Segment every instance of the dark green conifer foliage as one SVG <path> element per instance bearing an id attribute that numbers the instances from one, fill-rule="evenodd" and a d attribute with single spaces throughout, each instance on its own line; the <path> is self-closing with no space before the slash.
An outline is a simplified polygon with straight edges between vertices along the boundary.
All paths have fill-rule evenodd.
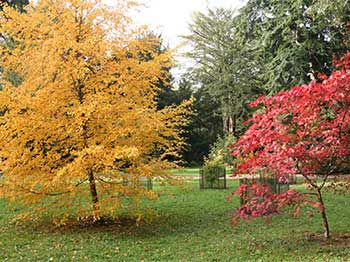
<path id="1" fill-rule="evenodd" d="M 333 68 L 332 63 L 333 57 L 340 57 L 349 50 L 350 2 L 346 0 L 336 0 L 332 1 L 324 0 L 250 0 L 240 11 L 240 15 L 235 18 L 235 26 L 237 30 L 237 36 L 245 46 L 246 52 L 254 54 L 254 59 L 263 61 L 259 70 L 262 74 L 264 86 L 268 93 L 275 93 L 280 90 L 287 89 L 295 85 L 318 79 L 318 73 L 329 74 Z"/>

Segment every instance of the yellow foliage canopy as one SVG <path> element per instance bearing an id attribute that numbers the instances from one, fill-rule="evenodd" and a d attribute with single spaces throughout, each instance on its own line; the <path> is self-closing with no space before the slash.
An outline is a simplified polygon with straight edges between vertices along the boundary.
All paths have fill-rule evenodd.
<path id="1" fill-rule="evenodd" d="M 29 208 L 31 213 L 50 212 L 59 217 L 72 214 L 79 218 L 92 216 L 96 219 L 104 215 L 114 215 L 117 209 L 123 207 L 123 197 L 137 201 L 144 196 L 153 198 L 154 194 L 142 186 L 141 178 L 167 177 L 165 171 L 169 166 L 169 156 L 175 157 L 184 144 L 181 134 L 181 127 L 186 123 L 185 114 L 190 102 L 185 103 L 178 107 L 169 107 L 158 112 L 156 99 L 157 83 L 165 74 L 163 69 L 169 65 L 171 58 L 168 53 L 158 54 L 155 47 L 158 43 L 152 39 L 136 37 L 140 32 L 132 26 L 131 19 L 126 15 L 134 3 L 120 0 L 116 8 L 107 7 L 97 0 L 41 0 L 36 4 L 30 4 L 22 15 L 6 6 L 0 14 L 0 32 L 7 39 L 0 44 L 0 63 L 4 69 L 0 82 L 4 89 L 0 93 L 0 169 L 4 174 L 1 180 L 0 192 L 6 197 Z M 16 86 L 9 78 L 14 73 L 24 80 Z"/>

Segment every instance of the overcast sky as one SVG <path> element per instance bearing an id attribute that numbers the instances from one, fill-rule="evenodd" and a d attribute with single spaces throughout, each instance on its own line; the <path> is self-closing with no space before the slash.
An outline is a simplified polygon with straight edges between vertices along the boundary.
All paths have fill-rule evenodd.
<path id="1" fill-rule="evenodd" d="M 186 35 L 188 32 L 188 25 L 191 20 L 191 14 L 195 11 L 205 12 L 206 8 L 218 7 L 237 8 L 242 6 L 245 1 L 243 0 L 144 0 L 146 7 L 141 9 L 140 13 L 136 13 L 135 21 L 141 24 L 148 24 L 153 31 L 162 34 L 165 44 L 168 44 L 172 48 L 178 45 L 182 42 L 181 35 Z M 183 71 L 187 64 L 186 60 L 179 57 L 179 68 L 173 73 L 178 74 Z M 111 4 L 116 0 L 104 0 Z"/>
<path id="2" fill-rule="evenodd" d="M 136 19 L 142 23 L 148 24 L 153 28 L 162 33 L 163 37 L 172 45 L 180 42 L 179 36 L 187 33 L 188 24 L 191 20 L 191 14 L 195 11 L 205 11 L 207 7 L 226 7 L 235 8 L 241 6 L 243 1 L 241 0 L 145 0 L 146 8 L 143 8 Z"/>

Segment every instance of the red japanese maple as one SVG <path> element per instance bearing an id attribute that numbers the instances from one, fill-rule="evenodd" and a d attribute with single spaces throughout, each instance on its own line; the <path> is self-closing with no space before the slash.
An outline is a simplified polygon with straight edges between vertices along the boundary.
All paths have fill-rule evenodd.
<path id="1" fill-rule="evenodd" d="M 289 90 L 281 92 L 271 97 L 261 97 L 251 104 L 252 107 L 262 107 L 247 123 L 251 125 L 244 135 L 232 147 L 233 153 L 238 159 L 237 173 L 247 173 L 273 176 L 282 181 L 288 180 L 290 174 L 302 175 L 308 184 L 310 189 L 317 199 L 314 205 L 319 208 L 323 223 L 325 237 L 329 238 L 329 227 L 322 195 L 323 188 L 330 187 L 337 190 L 340 185 L 346 184 L 344 172 L 349 167 L 350 157 L 350 53 L 346 55 L 334 64 L 340 68 L 328 77 L 323 76 L 322 83 L 312 82 L 307 85 L 296 86 Z M 249 201 L 240 207 L 232 222 L 234 224 L 240 219 L 263 216 L 279 211 L 287 205 L 299 205 L 312 202 L 306 200 L 305 195 L 292 190 L 279 194 L 273 194 L 263 187 L 243 185 L 233 193 L 249 196 Z"/>

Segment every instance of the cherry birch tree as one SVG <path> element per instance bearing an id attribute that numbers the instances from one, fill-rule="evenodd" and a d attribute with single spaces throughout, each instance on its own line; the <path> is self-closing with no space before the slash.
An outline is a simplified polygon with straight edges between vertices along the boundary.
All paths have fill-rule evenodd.
<path id="1" fill-rule="evenodd" d="M 334 64 L 340 68 L 328 77 L 322 76 L 323 83 L 312 82 L 307 85 L 296 86 L 287 91 L 281 92 L 271 97 L 262 97 L 252 103 L 253 107 L 260 106 L 258 113 L 249 120 L 250 127 L 234 146 L 233 154 L 239 159 L 238 173 L 260 174 L 274 177 L 281 181 L 288 181 L 288 176 L 292 174 L 302 175 L 311 191 L 305 195 L 292 190 L 279 194 L 272 194 L 266 187 L 255 185 L 251 187 L 244 185 L 237 189 L 236 193 L 242 196 L 248 196 L 249 201 L 238 209 L 238 215 L 233 218 L 233 225 L 239 219 L 245 219 L 253 217 L 265 216 L 278 211 L 289 205 L 297 205 L 297 213 L 300 205 L 311 204 L 319 209 L 322 220 L 325 238 L 330 238 L 330 230 L 326 212 L 326 208 L 322 192 L 326 189 L 331 189 L 336 191 L 349 189 L 349 179 L 345 174 L 349 172 L 350 146 L 350 54 L 348 53 L 339 61 Z M 313 194 L 317 200 L 310 199 Z"/>
<path id="2" fill-rule="evenodd" d="M 114 8 L 105 6 L 100 0 L 40 0 L 35 4 L 30 4 L 22 14 L 5 6 L 1 12 L 0 32 L 14 39 L 15 45 L 1 44 L 0 64 L 4 67 L 2 81 L 3 89 L 0 93 L 0 153 L 1 157 L 0 168 L 2 172 L 0 193 L 11 201 L 22 205 L 27 212 L 22 215 L 34 217 L 45 212 L 61 219 L 69 216 L 98 219 L 106 215 L 115 216 L 120 209 L 130 208 L 131 203 L 137 203 L 144 197 L 155 199 L 155 193 L 143 187 L 142 179 L 158 177 L 171 179 L 165 170 L 171 165 L 167 159 L 178 157 L 178 152 L 183 146 L 182 127 L 186 122 L 185 114 L 190 102 L 185 102 L 177 107 L 167 107 L 158 111 L 156 99 L 158 81 L 167 76 L 163 69 L 170 66 L 171 58 L 168 52 L 160 53 L 156 52 L 157 41 L 150 38 L 140 40 L 141 31 L 134 26 L 128 12 L 134 8 L 135 3 L 131 1 L 117 1 Z M 14 86 L 6 77 L 15 71 L 23 80 L 20 85 Z"/>

